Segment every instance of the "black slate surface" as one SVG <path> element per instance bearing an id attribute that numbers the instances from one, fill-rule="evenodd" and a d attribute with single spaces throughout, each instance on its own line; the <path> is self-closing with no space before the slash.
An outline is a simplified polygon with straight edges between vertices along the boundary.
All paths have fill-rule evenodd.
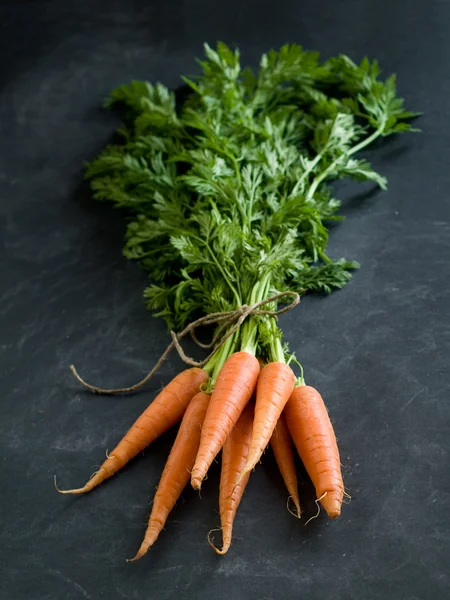
<path id="1" fill-rule="evenodd" d="M 1 4 L 0 193 L 0 462 L 0 596 L 1 600 L 166 599 L 170 598 L 356 600 L 429 600 L 449 596 L 449 454 L 450 420 L 448 360 L 450 347 L 450 149 L 450 3 L 441 1 L 324 0 L 312 3 L 282 0 L 273 3 L 231 0 L 216 6 L 207 0 L 65 2 L 5 2 Z M 146 277 L 120 255 L 124 222 L 110 207 L 93 203 L 82 181 L 82 164 L 99 150 L 117 124 L 113 116 L 98 109 L 102 98 L 113 86 L 134 78 L 149 78 L 175 87 L 181 74 L 192 72 L 203 41 L 213 43 L 218 39 L 240 46 L 245 62 L 254 66 L 263 50 L 293 40 L 327 55 L 344 52 L 359 60 L 365 54 L 379 58 L 386 74 L 397 71 L 400 91 L 413 110 L 424 110 L 421 135 L 401 136 L 381 145 L 370 157 L 390 181 L 386 194 L 353 185 L 342 188 L 348 220 L 332 233 L 332 252 L 359 260 L 363 267 L 348 288 L 328 298 L 309 298 L 294 312 L 280 319 L 288 340 L 303 362 L 309 382 L 323 391 L 340 443 L 346 484 L 353 498 L 338 521 L 330 522 L 322 515 L 306 527 L 286 513 L 284 491 L 269 453 L 252 477 L 237 518 L 233 548 L 224 559 L 214 555 L 204 540 L 208 529 L 217 525 L 217 466 L 204 486 L 202 501 L 188 489 L 155 547 L 141 563 L 125 564 L 124 559 L 133 555 L 144 531 L 151 498 L 173 438 L 171 431 L 115 478 L 85 498 L 60 497 L 53 488 L 53 473 L 64 487 L 82 484 L 154 395 L 182 366 L 173 355 L 147 390 L 131 398 L 94 397 L 81 391 L 66 369 L 72 360 L 94 382 L 119 386 L 141 376 L 167 344 L 165 324 L 149 316 L 140 297 Z M 315 512 L 308 485 L 300 485 L 308 516 Z"/>

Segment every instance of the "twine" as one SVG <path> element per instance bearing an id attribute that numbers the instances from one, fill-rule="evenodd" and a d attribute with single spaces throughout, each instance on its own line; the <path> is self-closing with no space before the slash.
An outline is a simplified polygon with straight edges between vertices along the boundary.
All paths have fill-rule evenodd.
<path id="1" fill-rule="evenodd" d="M 277 317 L 295 308 L 300 300 L 299 294 L 292 291 L 285 291 L 274 295 L 251 305 L 244 304 L 235 310 L 231 311 L 211 313 L 191 322 L 180 333 L 170 332 L 172 340 L 155 365 L 143 379 L 131 386 L 122 388 L 106 389 L 87 383 L 78 373 L 73 364 L 69 368 L 79 383 L 94 393 L 105 395 L 112 395 L 130 393 L 136 391 L 146 384 L 159 369 L 171 350 L 175 348 L 183 362 L 192 367 L 203 367 L 211 358 L 238 329 L 248 316 L 264 316 Z M 205 349 L 214 348 L 210 354 L 203 360 L 199 361 L 187 356 L 179 341 L 189 334 L 197 345 Z M 212 325 L 220 324 L 211 341 L 206 344 L 199 341 L 196 334 L 197 327 Z M 260 308 L 287 296 L 293 297 L 292 302 L 284 308 L 273 311 Z"/>

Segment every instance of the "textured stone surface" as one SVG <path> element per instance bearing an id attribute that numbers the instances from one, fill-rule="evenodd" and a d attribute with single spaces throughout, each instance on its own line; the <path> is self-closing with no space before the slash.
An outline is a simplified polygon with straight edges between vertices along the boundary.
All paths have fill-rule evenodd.
<path id="1" fill-rule="evenodd" d="M 73 1 L 2 3 L 0 130 L 0 480 L 0 598 L 7 600 L 143 599 L 200 598 L 343 600 L 425 600 L 448 596 L 450 407 L 449 403 L 450 297 L 450 153 L 449 4 L 444 2 L 326 1 L 307 3 L 283 0 L 273 3 L 230 0 L 218 6 L 205 0 L 161 2 Z M 214 469 L 202 490 L 202 499 L 188 489 L 156 546 L 140 564 L 125 564 L 124 559 L 134 555 L 144 531 L 150 501 L 174 435 L 171 431 L 115 478 L 85 498 L 60 497 L 53 488 L 53 473 L 63 487 L 82 484 L 153 396 L 181 367 L 174 355 L 143 393 L 129 398 L 94 397 L 79 390 L 66 368 L 72 360 L 94 382 L 118 386 L 140 377 L 167 344 L 165 325 L 146 313 L 141 296 L 146 277 L 120 255 L 124 223 L 110 207 L 92 202 L 82 182 L 82 165 L 106 142 L 117 122 L 97 107 L 111 87 L 136 77 L 177 85 L 181 74 L 190 73 L 203 41 L 239 44 L 246 62 L 255 65 L 259 55 L 270 47 L 294 40 L 327 55 L 344 51 L 359 60 L 364 54 L 378 57 L 386 73 L 397 71 L 400 91 L 414 110 L 423 110 L 422 134 L 391 139 L 370 156 L 377 168 L 389 178 L 389 191 L 382 194 L 356 184 L 341 188 L 348 220 L 332 232 L 331 252 L 361 261 L 362 269 L 346 289 L 328 298 L 309 298 L 294 312 L 279 320 L 304 367 L 308 381 L 323 391 L 340 443 L 345 480 L 353 499 L 336 523 L 322 516 L 305 527 L 285 511 L 286 495 L 269 452 L 252 477 L 237 517 L 233 547 L 225 558 L 216 557 L 205 542 L 208 529 L 217 525 L 218 468 Z M 309 516 L 316 511 L 309 484 L 299 486 Z"/>

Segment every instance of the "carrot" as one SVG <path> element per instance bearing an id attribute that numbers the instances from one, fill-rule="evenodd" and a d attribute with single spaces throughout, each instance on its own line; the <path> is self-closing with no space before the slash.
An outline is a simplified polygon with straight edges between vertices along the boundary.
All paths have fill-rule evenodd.
<path id="1" fill-rule="evenodd" d="M 293 393 L 285 408 L 286 421 L 293 440 L 310 478 L 315 487 L 317 497 L 331 519 L 340 516 L 344 488 L 341 472 L 339 453 L 333 428 L 326 408 L 319 392 L 312 387 L 301 385 L 294 389 Z"/>
<path id="2" fill-rule="evenodd" d="M 204 370 L 197 368 L 191 368 L 180 373 L 163 389 L 137 420 L 117 446 L 109 455 L 100 468 L 84 486 L 80 488 L 67 490 L 57 490 L 62 494 L 82 494 L 88 492 L 116 473 L 148 445 L 180 420 L 193 396 L 199 391 L 201 385 L 207 382 L 209 376 Z"/>
<path id="3" fill-rule="evenodd" d="M 190 472 L 193 466 L 200 442 L 201 429 L 210 399 L 210 395 L 200 391 L 193 398 L 187 408 L 183 418 L 176 438 L 163 471 L 154 500 L 147 530 L 143 541 L 136 555 L 129 562 L 140 559 L 156 541 L 165 524 L 169 514 L 190 479 Z"/>
<path id="4" fill-rule="evenodd" d="M 301 511 L 298 492 L 298 485 L 295 466 L 293 448 L 291 436 L 289 432 L 283 412 L 278 421 L 275 429 L 270 440 L 270 444 L 274 453 L 277 464 L 284 481 L 290 497 L 295 505 L 297 511 L 297 515 L 300 519 Z"/>
<path id="5" fill-rule="evenodd" d="M 231 432 L 223 446 L 219 501 L 219 506 L 223 543 L 221 551 L 213 544 L 211 537 L 211 531 L 208 535 L 208 542 L 217 554 L 223 555 L 227 552 L 231 544 L 233 525 L 237 510 L 250 475 L 249 472 L 236 486 L 237 478 L 246 462 L 251 440 L 254 412 L 254 407 L 251 401 L 244 409 L 234 428 Z"/>
<path id="6" fill-rule="evenodd" d="M 238 352 L 231 355 L 225 362 L 218 376 L 202 429 L 200 444 L 194 467 L 192 471 L 191 483 L 194 488 L 199 490 L 206 474 L 215 457 L 221 449 L 253 393 L 260 370 L 259 363 L 255 356 L 247 352 Z"/>
<path id="7" fill-rule="evenodd" d="M 281 413 L 293 390 L 295 381 L 295 376 L 289 365 L 279 362 L 271 362 L 262 369 L 257 384 L 255 414 L 251 445 L 246 465 L 241 474 L 243 476 L 254 468 L 269 442 Z"/>

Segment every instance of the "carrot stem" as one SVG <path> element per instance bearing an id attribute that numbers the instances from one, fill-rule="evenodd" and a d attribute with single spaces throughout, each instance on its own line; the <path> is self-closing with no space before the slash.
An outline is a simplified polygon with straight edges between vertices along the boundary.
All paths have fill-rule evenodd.
<path id="1" fill-rule="evenodd" d="M 240 347 L 241 351 L 247 352 L 255 355 L 257 346 L 256 341 L 256 336 L 258 329 L 258 325 L 257 320 L 253 317 L 249 317 L 247 322 L 242 326 L 241 340 L 242 340 Z"/>
<path id="2" fill-rule="evenodd" d="M 274 318 L 270 318 L 269 326 L 272 333 L 271 338 L 269 350 L 270 358 L 272 362 L 286 363 L 283 347 L 281 341 L 281 334 Z"/>
<path id="3" fill-rule="evenodd" d="M 307 385 L 304 376 L 304 370 L 302 365 L 296 358 L 294 354 L 291 354 L 287 362 L 288 366 L 291 362 L 294 362 L 299 367 L 300 371 L 300 375 L 296 380 L 295 386 L 303 385 Z"/>
<path id="4" fill-rule="evenodd" d="M 212 374 L 209 383 L 209 389 L 212 391 L 218 376 L 224 364 L 229 356 L 234 352 L 236 345 L 237 339 L 237 335 L 235 334 L 228 338 L 220 349 L 218 350 L 214 365 L 213 366 Z"/>
<path id="5" fill-rule="evenodd" d="M 241 346 L 241 350 L 252 354 L 256 354 L 257 346 L 256 338 L 258 331 L 259 322 L 257 317 L 250 317 L 247 322 L 243 324 L 241 338 L 242 342 Z M 251 292 L 249 302 L 251 305 L 261 301 L 268 297 L 271 285 L 271 279 L 269 274 L 266 274 L 260 281 L 256 283 Z"/>

